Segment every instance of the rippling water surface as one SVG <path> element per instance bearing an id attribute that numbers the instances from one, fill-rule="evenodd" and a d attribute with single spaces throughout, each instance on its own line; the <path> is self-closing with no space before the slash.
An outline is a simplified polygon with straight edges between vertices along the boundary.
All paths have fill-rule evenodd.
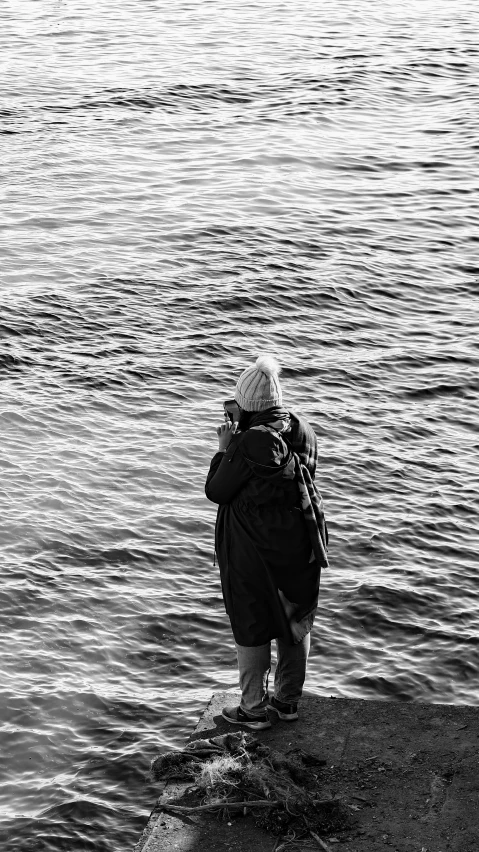
<path id="1" fill-rule="evenodd" d="M 203 496 L 203 482 L 215 444 L 214 428 L 239 373 L 262 350 L 275 352 L 282 363 L 285 400 L 309 417 L 320 438 L 322 458 L 319 477 L 329 520 L 331 569 L 325 572 L 307 686 L 318 694 L 478 705 L 478 567 L 479 15 L 473 2 L 363 0 L 271 2 L 113 0 L 14 0 L 3 5 L 0 53 L 2 87 L 0 119 L 2 282 L 0 286 L 1 469 L 0 554 L 2 567 L 0 840 L 4 851 L 126 852 L 133 847 L 154 801 L 155 789 L 147 781 L 148 762 L 161 746 L 181 743 L 213 690 L 237 684 L 234 652 L 213 560 L 214 507 Z"/>

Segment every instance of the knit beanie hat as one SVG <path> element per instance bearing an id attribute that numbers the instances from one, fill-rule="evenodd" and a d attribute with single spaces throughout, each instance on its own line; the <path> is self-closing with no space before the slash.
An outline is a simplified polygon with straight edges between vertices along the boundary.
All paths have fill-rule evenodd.
<path id="1" fill-rule="evenodd" d="M 246 411 L 263 411 L 274 406 L 282 404 L 282 393 L 279 381 L 280 366 L 271 355 L 264 355 L 257 358 L 255 365 L 244 370 L 238 380 L 235 391 L 235 399 L 239 406 Z"/>

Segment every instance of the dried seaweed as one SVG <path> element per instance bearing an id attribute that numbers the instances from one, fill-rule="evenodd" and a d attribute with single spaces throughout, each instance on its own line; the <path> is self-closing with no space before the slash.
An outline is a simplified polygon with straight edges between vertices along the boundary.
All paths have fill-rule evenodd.
<path id="1" fill-rule="evenodd" d="M 161 755 L 152 762 L 152 773 L 155 780 L 181 777 L 194 783 L 195 805 L 183 805 L 179 802 L 161 802 L 164 811 L 189 814 L 207 811 L 216 811 L 229 819 L 236 815 L 250 813 L 257 824 L 266 830 L 279 834 L 293 831 L 293 836 L 317 838 L 321 834 L 345 826 L 347 821 L 346 811 L 340 799 L 321 797 L 317 777 L 307 767 L 321 765 L 325 762 L 316 756 L 298 752 L 285 755 L 259 743 L 251 734 L 235 733 L 190 743 L 184 750 Z"/>

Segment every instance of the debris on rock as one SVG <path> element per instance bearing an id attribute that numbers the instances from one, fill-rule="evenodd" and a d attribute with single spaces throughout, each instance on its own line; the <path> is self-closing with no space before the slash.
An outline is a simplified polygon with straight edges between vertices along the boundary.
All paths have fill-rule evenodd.
<path id="1" fill-rule="evenodd" d="M 191 814 L 197 811 L 219 811 L 224 818 L 229 819 L 250 813 L 258 826 L 278 834 L 288 834 L 297 838 L 339 831 L 351 825 L 351 814 L 341 799 L 321 794 L 319 777 L 309 767 L 319 768 L 327 763 L 322 758 L 296 749 L 284 754 L 263 744 L 252 735 L 239 732 L 190 742 L 183 750 L 169 751 L 155 758 L 150 766 L 154 781 L 175 779 L 194 782 L 188 791 L 188 801 L 162 802 L 164 810 Z"/>

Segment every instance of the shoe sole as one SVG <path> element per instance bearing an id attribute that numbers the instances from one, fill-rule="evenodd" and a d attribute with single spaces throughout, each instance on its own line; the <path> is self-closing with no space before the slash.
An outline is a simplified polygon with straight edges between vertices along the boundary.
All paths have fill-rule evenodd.
<path id="1" fill-rule="evenodd" d="M 222 711 L 222 717 L 229 723 L 238 725 L 243 727 L 247 727 L 252 730 L 262 730 L 267 729 L 271 727 L 271 721 L 260 722 L 250 721 L 252 722 L 244 721 L 240 721 L 228 716 Z"/>
<path id="2" fill-rule="evenodd" d="M 268 709 L 275 712 L 278 716 L 280 720 L 290 722 L 298 720 L 299 716 L 297 712 L 293 714 L 286 714 L 280 711 L 272 705 L 268 705 Z"/>

